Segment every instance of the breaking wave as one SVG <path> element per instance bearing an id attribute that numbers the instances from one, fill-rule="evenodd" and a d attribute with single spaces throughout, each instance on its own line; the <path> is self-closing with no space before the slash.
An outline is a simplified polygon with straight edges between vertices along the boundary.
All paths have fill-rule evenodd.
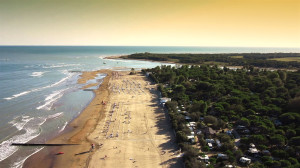
<path id="1" fill-rule="evenodd" d="M 59 131 L 59 133 L 63 131 L 66 127 L 68 123 L 69 122 L 65 122 L 64 124 Z"/>
<path id="2" fill-rule="evenodd" d="M 17 117 L 13 120 L 9 122 L 11 124 L 16 127 L 19 131 L 23 129 L 23 128 L 27 123 L 33 119 L 34 119 L 33 117 L 25 116 L 19 116 L 21 117 Z"/>
<path id="3" fill-rule="evenodd" d="M 56 68 L 67 67 L 80 66 L 80 64 L 69 64 L 59 63 L 61 64 L 57 64 L 53 65 L 55 64 L 50 65 L 46 65 L 41 68 L 49 69 L 52 68 Z"/>
<path id="4" fill-rule="evenodd" d="M 64 92 L 65 91 L 68 89 L 63 89 L 61 90 L 60 90 L 52 92 L 52 94 L 51 94 L 46 97 L 44 101 L 46 102 L 44 104 L 37 107 L 36 109 L 41 110 L 39 109 L 50 110 L 55 102 L 63 96 Z"/>
<path id="5" fill-rule="evenodd" d="M 34 72 L 29 76 L 36 77 L 42 77 L 44 73 L 46 73 L 46 71 L 44 72 Z"/>
<path id="6" fill-rule="evenodd" d="M 12 166 L 11 164 L 11 168 L 22 168 L 25 161 L 30 157 L 44 148 L 45 147 L 40 147 L 37 149 L 32 153 L 24 158 L 21 159 L 14 163 L 13 164 Z"/>
<path id="7" fill-rule="evenodd" d="M 34 92 L 40 91 L 45 89 L 57 86 L 61 84 L 71 78 L 73 78 L 71 77 L 75 74 L 69 73 L 68 74 L 68 75 L 57 82 L 43 87 L 30 90 L 19 93 L 14 95 L 10 97 L 3 98 L 3 99 L 8 100 L 9 100 L 25 95 L 29 93 Z"/>
<path id="8" fill-rule="evenodd" d="M 41 132 L 41 128 L 39 127 L 45 123 L 47 119 L 51 119 L 56 118 L 62 115 L 63 113 L 64 112 L 60 112 L 46 117 L 35 117 L 37 118 L 26 116 L 22 116 L 20 121 L 17 125 L 16 123 L 16 119 L 15 119 L 9 123 L 14 123 L 13 125 L 17 127 L 18 130 L 22 130 L 22 134 L 16 135 L 0 143 L 0 162 L 4 160 L 13 154 L 17 151 L 19 147 L 15 146 L 11 146 L 12 143 L 26 143 L 31 140 L 39 136 Z M 26 120 L 26 122 L 24 125 L 24 120 Z"/>

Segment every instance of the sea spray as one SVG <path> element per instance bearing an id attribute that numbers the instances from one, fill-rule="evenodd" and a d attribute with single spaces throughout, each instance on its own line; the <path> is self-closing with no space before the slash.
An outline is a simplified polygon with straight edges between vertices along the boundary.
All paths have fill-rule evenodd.
<path id="1" fill-rule="evenodd" d="M 63 115 L 63 112 L 59 112 L 51 115 L 49 115 L 46 117 L 37 117 L 35 118 L 31 117 L 27 117 L 31 119 L 24 125 L 22 127 L 21 131 L 16 135 L 8 139 L 3 141 L 0 145 L 0 162 L 4 160 L 16 152 L 19 148 L 20 147 L 15 146 L 11 146 L 12 143 L 25 143 L 39 136 L 41 132 L 41 127 L 48 119 L 52 119 L 60 117 Z M 22 122 L 17 124 L 17 125 L 21 125 L 23 121 L 20 121 Z M 15 120 L 11 121 L 15 123 L 17 121 Z"/>

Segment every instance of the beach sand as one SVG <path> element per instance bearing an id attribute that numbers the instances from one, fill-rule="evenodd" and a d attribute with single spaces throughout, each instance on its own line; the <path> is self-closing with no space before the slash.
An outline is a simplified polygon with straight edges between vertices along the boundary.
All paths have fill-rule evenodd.
<path id="1" fill-rule="evenodd" d="M 93 168 L 100 167 L 152 167 L 180 167 L 182 166 L 176 156 L 177 151 L 173 132 L 165 113 L 162 108 L 158 103 L 158 94 L 155 87 L 143 74 L 129 75 L 129 72 L 114 72 L 109 84 L 109 89 L 111 94 L 109 102 L 107 102 L 105 110 L 105 119 L 98 124 L 95 130 L 87 137 L 96 144 L 96 148 L 89 162 L 89 167 Z"/>
<path id="2" fill-rule="evenodd" d="M 129 72 L 115 72 L 108 70 L 102 70 L 91 72 L 84 72 L 81 79 L 77 82 L 84 83 L 89 79 L 93 79 L 98 73 L 106 73 L 107 75 L 104 80 L 99 89 L 95 90 L 95 97 L 80 115 L 70 123 L 65 133 L 47 143 L 57 143 L 80 144 L 75 146 L 53 147 L 46 147 L 42 150 L 28 159 L 24 162 L 24 167 L 92 167 L 182 167 L 183 165 L 180 159 L 176 157 L 178 153 L 174 135 L 169 121 L 163 109 L 158 103 L 158 93 L 155 85 L 150 84 L 151 82 L 143 75 L 139 73 L 135 75 L 129 75 Z M 91 151 L 91 144 L 95 144 L 95 148 Z M 61 155 L 56 155 L 57 152 L 65 152 Z"/>

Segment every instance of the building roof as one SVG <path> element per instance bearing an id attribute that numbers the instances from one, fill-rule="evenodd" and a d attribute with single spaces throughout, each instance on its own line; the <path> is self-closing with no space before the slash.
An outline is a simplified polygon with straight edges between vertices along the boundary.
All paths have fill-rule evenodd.
<path id="1" fill-rule="evenodd" d="M 258 153 L 258 150 L 255 148 L 249 148 L 248 152 L 249 152 L 253 154 Z"/>
<path id="2" fill-rule="evenodd" d="M 172 100 L 170 99 L 172 98 L 162 97 L 164 98 L 160 98 L 160 103 L 165 103 Z"/>
<path id="3" fill-rule="evenodd" d="M 208 160 L 209 158 L 209 156 L 207 155 L 203 155 L 205 156 L 198 156 L 199 159 L 204 160 Z"/>
<path id="4" fill-rule="evenodd" d="M 211 127 L 206 127 L 204 130 L 205 135 L 206 134 L 210 134 L 211 135 L 216 134 L 216 130 L 215 132 Z"/>
<path id="5" fill-rule="evenodd" d="M 218 155 L 217 153 L 217 158 L 228 159 L 228 156 L 225 154 L 219 153 Z"/>
<path id="6" fill-rule="evenodd" d="M 208 143 L 215 143 L 214 139 L 206 139 L 205 141 Z"/>
<path id="7" fill-rule="evenodd" d="M 191 120 L 191 117 L 187 116 L 185 116 L 186 121 L 187 120 Z"/>
<path id="8" fill-rule="evenodd" d="M 195 137 L 191 135 L 186 137 L 189 139 L 194 139 Z"/>
<path id="9" fill-rule="evenodd" d="M 240 162 L 245 163 L 250 163 L 251 161 L 251 159 L 245 157 L 241 157 L 240 160 Z"/>

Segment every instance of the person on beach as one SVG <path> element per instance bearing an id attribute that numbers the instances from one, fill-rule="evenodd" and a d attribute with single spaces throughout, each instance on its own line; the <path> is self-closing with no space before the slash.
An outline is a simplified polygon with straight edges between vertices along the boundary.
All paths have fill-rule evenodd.
<path id="1" fill-rule="evenodd" d="M 91 150 L 89 151 L 94 151 L 92 150 L 96 147 L 95 146 L 94 144 L 91 144 Z"/>

